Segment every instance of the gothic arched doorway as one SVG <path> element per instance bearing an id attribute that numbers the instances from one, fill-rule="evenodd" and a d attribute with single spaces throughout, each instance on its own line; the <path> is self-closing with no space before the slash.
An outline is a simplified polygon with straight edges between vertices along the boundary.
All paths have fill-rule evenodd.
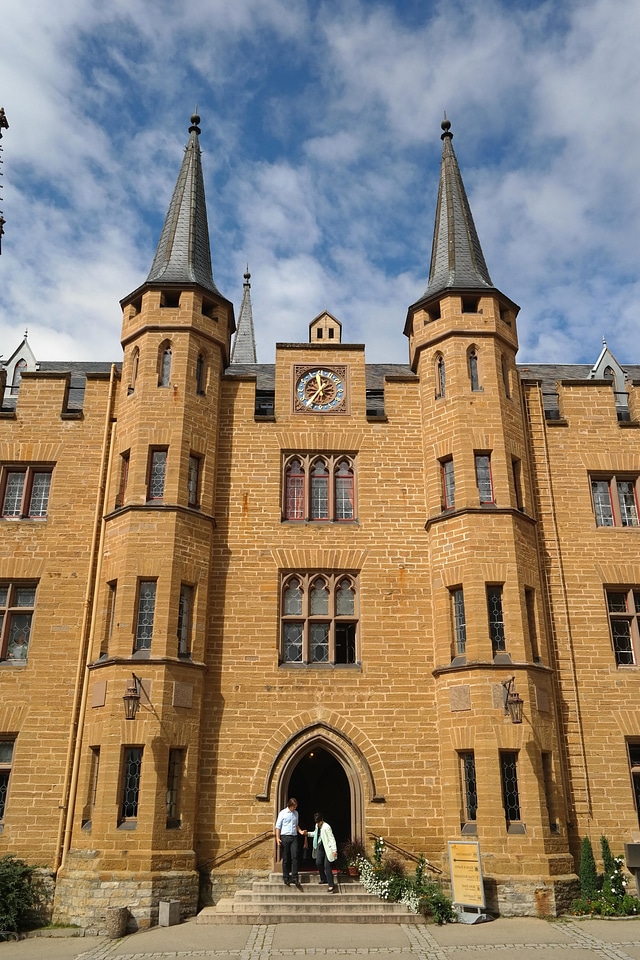
<path id="1" fill-rule="evenodd" d="M 351 791 L 348 777 L 340 761 L 329 751 L 316 745 L 307 750 L 299 759 L 290 776 L 287 795 L 297 798 L 301 828 L 312 830 L 314 825 L 314 812 L 320 811 L 333 830 L 339 849 L 345 841 L 351 837 L 352 820 Z"/>

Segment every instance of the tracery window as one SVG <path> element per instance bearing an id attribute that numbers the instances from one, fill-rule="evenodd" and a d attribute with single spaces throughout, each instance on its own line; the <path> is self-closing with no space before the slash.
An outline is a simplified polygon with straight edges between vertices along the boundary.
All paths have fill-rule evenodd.
<path id="1" fill-rule="evenodd" d="M 145 650 L 150 650 L 152 641 L 156 595 L 156 580 L 152 581 L 140 581 L 138 588 L 138 602 L 135 635 L 134 651 Z"/>
<path id="2" fill-rule="evenodd" d="M 189 656 L 191 651 L 191 639 L 193 612 L 193 607 L 194 587 L 188 584 L 182 583 L 180 589 L 178 612 L 178 624 L 177 628 L 178 642 L 178 656 Z"/>
<path id="3" fill-rule="evenodd" d="M 358 657 L 357 643 L 358 609 L 357 579 L 351 574 L 318 573 L 294 573 L 284 577 L 282 582 L 281 613 L 281 662 L 289 664 L 356 664 Z"/>
<path id="4" fill-rule="evenodd" d="M 0 583 L 0 660 L 4 660 L 22 662 L 26 661 L 31 635 L 32 623 L 35 607 L 36 592 L 37 584 L 19 581 Z"/>
<path id="5" fill-rule="evenodd" d="M 138 815 L 138 809 L 143 747 L 123 747 L 123 765 L 121 791 L 120 816 L 120 821 L 135 820 Z"/>
<path id="6" fill-rule="evenodd" d="M 518 752 L 500 751 L 500 766 L 502 787 L 503 803 L 507 827 L 513 822 L 521 820 L 517 767 L 518 757 Z"/>
<path id="7" fill-rule="evenodd" d="M 151 448 L 149 457 L 148 478 L 147 501 L 162 500 L 164 496 L 164 489 L 166 472 L 167 448 Z"/>
<path id="8" fill-rule="evenodd" d="M 617 666 L 637 664 L 640 647 L 640 588 L 606 590 L 606 597 L 613 647 Z"/>
<path id="9" fill-rule="evenodd" d="M 502 600 L 503 590 L 502 586 L 487 586 L 487 604 L 489 627 L 489 631 L 492 647 L 493 655 L 506 651 L 506 644 L 504 623 L 503 606 Z"/>
<path id="10" fill-rule="evenodd" d="M 630 527 L 639 527 L 638 494 L 638 477 L 613 476 L 591 479 L 591 486 L 595 516 L 597 526 L 611 527 L 615 526 Z"/>
<path id="11" fill-rule="evenodd" d="M 181 822 L 181 802 L 182 784 L 185 756 L 185 748 L 170 748 L 167 774 L 166 797 L 166 828 L 180 828 Z"/>
<path id="12" fill-rule="evenodd" d="M 449 457 L 440 461 L 441 473 L 442 501 L 442 510 L 454 509 L 455 505 L 455 480 L 453 459 Z"/>
<path id="13" fill-rule="evenodd" d="M 349 522 L 355 520 L 355 458 L 347 455 L 307 455 L 291 455 L 284 460 L 284 489 L 283 519 L 289 521 L 328 521 Z"/>
<path id="14" fill-rule="evenodd" d="M 200 488 L 201 464 L 201 457 L 192 453 L 189 458 L 188 475 L 188 504 L 191 508 L 199 506 Z"/>
<path id="15" fill-rule="evenodd" d="M 466 652 L 466 621 L 463 590 L 460 586 L 451 590 L 450 594 L 451 598 L 454 629 L 454 656 L 464 656 Z"/>
<path id="16" fill-rule="evenodd" d="M 2 480 L 0 487 L 1 515 L 3 519 L 46 519 L 52 474 L 52 467 L 29 466 L 6 467 L 3 471 Z"/>
<path id="17" fill-rule="evenodd" d="M 457 755 L 459 756 L 462 791 L 462 823 L 475 822 L 477 817 L 477 781 L 474 751 L 462 751 Z"/>

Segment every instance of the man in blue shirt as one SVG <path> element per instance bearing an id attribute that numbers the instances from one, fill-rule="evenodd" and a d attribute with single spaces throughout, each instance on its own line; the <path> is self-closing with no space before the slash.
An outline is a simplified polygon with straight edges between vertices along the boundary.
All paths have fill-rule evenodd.
<path id="1" fill-rule="evenodd" d="M 298 834 L 305 836 L 308 831 L 300 829 L 298 822 L 297 803 L 296 798 L 290 798 L 287 805 L 278 815 L 275 827 L 275 838 L 281 853 L 284 885 L 289 886 L 292 881 L 295 885 L 299 885 L 298 868 L 298 843 L 297 838 Z"/>

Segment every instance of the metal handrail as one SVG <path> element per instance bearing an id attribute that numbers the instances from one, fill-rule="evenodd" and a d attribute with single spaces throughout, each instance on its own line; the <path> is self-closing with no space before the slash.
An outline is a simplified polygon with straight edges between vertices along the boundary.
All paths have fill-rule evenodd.
<path id="1" fill-rule="evenodd" d="M 434 865 L 424 856 L 421 857 L 407 851 L 391 841 L 385 838 L 382 838 L 384 842 L 385 846 L 400 854 L 407 859 L 417 863 L 422 859 L 427 869 L 436 874 L 440 875 L 444 872 Z M 376 840 L 380 839 L 378 834 L 372 833 L 367 834 L 371 840 Z"/>
<path id="2" fill-rule="evenodd" d="M 234 848 L 209 860 L 199 863 L 196 868 L 199 870 L 208 866 L 214 866 L 231 858 L 258 844 L 268 837 L 273 838 L 274 834 L 273 830 L 268 830 L 238 845 Z"/>

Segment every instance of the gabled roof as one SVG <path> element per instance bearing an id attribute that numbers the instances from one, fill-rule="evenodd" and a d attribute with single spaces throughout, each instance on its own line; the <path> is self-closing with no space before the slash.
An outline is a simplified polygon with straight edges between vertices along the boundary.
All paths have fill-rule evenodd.
<path id="1" fill-rule="evenodd" d="M 215 294 L 219 294 L 212 275 L 210 247 L 200 147 L 198 138 L 200 117 L 195 113 L 191 118 L 190 135 L 182 165 L 177 181 L 151 269 L 146 284 L 173 284 L 196 283 Z"/>
<path id="2" fill-rule="evenodd" d="M 488 271 L 475 226 L 452 142 L 451 123 L 445 118 L 441 125 L 443 130 L 441 137 L 443 142 L 441 170 L 428 285 L 422 299 L 449 289 L 463 290 L 493 289 L 493 285 Z"/>
<path id="3" fill-rule="evenodd" d="M 248 267 L 244 275 L 243 295 L 237 327 L 237 331 L 231 354 L 231 364 L 255 364 L 257 360 L 250 291 L 250 275 Z"/>

